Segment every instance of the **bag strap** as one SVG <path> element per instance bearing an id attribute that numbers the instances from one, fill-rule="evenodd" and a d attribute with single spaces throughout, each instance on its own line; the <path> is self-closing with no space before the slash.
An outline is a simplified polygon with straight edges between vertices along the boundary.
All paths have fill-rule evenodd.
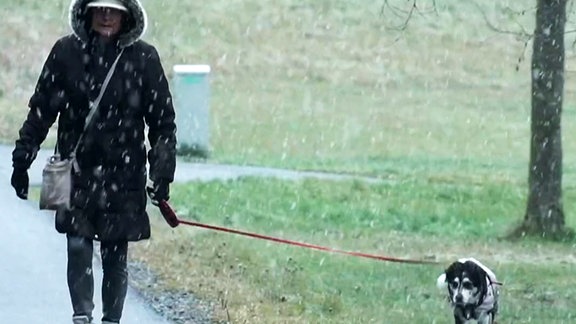
<path id="1" fill-rule="evenodd" d="M 85 123 L 83 131 L 80 136 L 73 151 L 72 152 L 71 156 L 75 156 L 75 154 L 83 138 L 86 131 L 93 119 L 98 109 L 101 100 L 108 85 L 116 67 L 119 60 L 122 54 L 123 54 L 124 48 L 123 48 L 118 55 L 110 68 L 102 85 L 98 96 L 94 102 L 90 106 L 90 111 L 85 120 Z M 55 149 L 55 153 L 59 152 L 58 151 L 56 143 Z"/>
<path id="2" fill-rule="evenodd" d="M 85 122 L 84 131 L 86 131 L 94 116 L 99 106 L 100 102 L 107 87 L 113 74 L 119 60 L 124 50 L 123 48 L 116 58 L 111 67 L 103 83 L 98 96 L 93 103 L 90 111 L 87 117 Z M 84 133 L 83 132 L 80 139 L 81 139 Z"/>

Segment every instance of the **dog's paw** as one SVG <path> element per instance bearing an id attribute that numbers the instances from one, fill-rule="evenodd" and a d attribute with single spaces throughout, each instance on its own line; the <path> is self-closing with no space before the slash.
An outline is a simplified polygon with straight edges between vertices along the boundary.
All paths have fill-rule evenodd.
<path id="1" fill-rule="evenodd" d="M 447 286 L 446 278 L 446 274 L 444 273 L 442 273 L 437 279 L 436 284 L 439 289 L 445 289 Z"/>

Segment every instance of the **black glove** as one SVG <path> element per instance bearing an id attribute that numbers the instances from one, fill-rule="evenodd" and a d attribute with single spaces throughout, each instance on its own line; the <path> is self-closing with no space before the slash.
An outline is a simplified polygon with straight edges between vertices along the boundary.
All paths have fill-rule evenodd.
<path id="1" fill-rule="evenodd" d="M 29 182 L 29 178 L 28 173 L 26 169 L 22 169 L 14 168 L 11 178 L 11 184 L 15 191 L 17 196 L 21 199 L 26 200 L 28 196 Z"/>
<path id="2" fill-rule="evenodd" d="M 147 187 L 147 191 L 150 198 L 153 204 L 157 206 L 160 201 L 168 201 L 169 199 L 169 188 L 170 182 L 165 180 L 160 180 L 153 183 L 152 187 Z"/>

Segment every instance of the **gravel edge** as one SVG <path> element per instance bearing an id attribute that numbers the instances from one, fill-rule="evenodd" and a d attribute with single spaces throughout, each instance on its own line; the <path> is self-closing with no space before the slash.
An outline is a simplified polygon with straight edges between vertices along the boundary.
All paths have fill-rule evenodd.
<path id="1" fill-rule="evenodd" d="M 216 322 L 213 319 L 213 315 L 214 303 L 201 300 L 189 292 L 177 290 L 168 290 L 163 288 L 161 280 L 144 262 L 130 261 L 128 265 L 129 279 L 129 283 L 152 309 L 170 321 L 176 324 L 211 324 Z"/>

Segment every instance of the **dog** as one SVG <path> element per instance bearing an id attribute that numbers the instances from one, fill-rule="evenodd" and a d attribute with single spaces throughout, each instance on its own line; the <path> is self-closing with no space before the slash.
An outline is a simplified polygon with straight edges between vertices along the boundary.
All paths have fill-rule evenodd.
<path id="1" fill-rule="evenodd" d="M 493 271 L 474 258 L 464 258 L 452 263 L 437 279 L 437 287 L 444 289 L 447 287 L 449 303 L 452 305 L 455 324 L 462 324 L 476 321 L 477 324 L 494 324 L 496 316 L 498 312 L 499 288 L 500 285 Z"/>

